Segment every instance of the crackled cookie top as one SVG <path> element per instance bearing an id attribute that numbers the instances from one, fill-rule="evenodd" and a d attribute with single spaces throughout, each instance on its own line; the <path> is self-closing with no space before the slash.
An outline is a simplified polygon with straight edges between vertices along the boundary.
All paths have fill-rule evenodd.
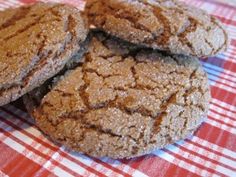
<path id="1" fill-rule="evenodd" d="M 0 12 L 0 92 L 0 105 L 6 104 L 15 100 L 27 92 L 38 86 L 61 70 L 74 53 L 80 49 L 80 45 L 86 38 L 88 29 L 85 21 L 78 10 L 69 6 L 61 4 L 53 4 L 37 3 L 35 4 L 14 9 L 10 9 Z"/>
<path id="2" fill-rule="evenodd" d="M 138 48 L 122 41 L 105 36 L 101 34 L 97 34 L 91 41 L 88 52 L 85 57 L 85 62 L 74 69 L 66 72 L 63 76 L 59 76 L 53 80 L 53 84 L 36 89 L 25 97 L 25 102 L 28 109 L 31 113 L 40 129 L 47 134 L 54 140 L 63 144 L 77 151 L 98 157 L 107 156 L 115 158 L 126 158 L 138 156 L 147 153 L 156 148 L 160 148 L 174 141 L 184 138 L 192 133 L 200 124 L 207 111 L 209 98 L 209 90 L 206 76 L 199 64 L 197 58 L 162 54 L 155 51 L 138 49 Z"/>
<path id="3" fill-rule="evenodd" d="M 227 46 L 228 37 L 220 22 L 199 9 L 194 8 L 173 0 L 97 0 L 87 0 L 86 13 L 87 13 L 91 24 L 113 35 L 128 41 L 161 50 L 164 50 L 172 53 L 196 56 L 201 57 L 211 56 L 216 54 L 225 50 Z"/>

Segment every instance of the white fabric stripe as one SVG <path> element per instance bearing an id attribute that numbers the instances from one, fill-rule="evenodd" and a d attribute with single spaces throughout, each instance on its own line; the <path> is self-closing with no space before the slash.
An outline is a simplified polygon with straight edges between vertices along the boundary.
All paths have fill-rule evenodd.
<path id="1" fill-rule="evenodd" d="M 101 164 L 98 163 L 94 161 L 90 158 L 82 154 L 74 152 L 72 152 L 68 154 L 71 158 L 72 157 L 77 160 L 82 162 L 88 166 L 93 168 L 94 169 L 95 169 L 100 172 L 101 172 L 106 175 L 109 176 L 109 174 L 111 174 L 115 176 L 120 176 L 120 174 L 116 172 L 113 171 L 113 170 L 106 167 Z M 65 151 L 65 147 L 62 147 L 61 150 L 64 151 Z"/>
<path id="2" fill-rule="evenodd" d="M 121 162 L 117 160 L 106 158 L 102 158 L 101 160 L 106 163 L 110 163 L 111 166 L 112 164 L 112 166 L 121 170 L 133 176 L 135 176 L 146 177 L 147 175 L 133 168 L 128 165 L 124 164 Z M 129 171 L 133 171 L 132 173 L 128 173 Z"/>
<path id="3" fill-rule="evenodd" d="M 235 64 L 236 62 L 236 58 L 234 52 L 235 54 L 235 48 L 231 49 L 230 47 L 227 49 L 228 51 L 222 55 L 224 55 L 224 57 L 219 57 L 219 59 L 226 60 L 231 62 Z"/>
<path id="4" fill-rule="evenodd" d="M 232 53 L 231 55 L 229 52 L 230 49 L 228 47 L 228 52 L 226 52 L 220 55 L 218 55 L 218 59 L 226 61 L 229 61 L 235 64 L 236 62 L 235 58 Z"/>
<path id="5" fill-rule="evenodd" d="M 227 87 L 232 88 L 230 89 L 235 89 L 236 91 L 236 81 L 234 82 L 221 78 L 220 77 L 210 73 L 211 72 L 207 72 L 208 75 L 212 76 L 214 76 L 210 78 L 215 78 L 210 80 L 217 81 L 219 83 L 223 84 Z M 222 76 L 221 74 L 220 76 Z"/>
<path id="6" fill-rule="evenodd" d="M 192 139 L 188 139 L 191 141 L 198 144 L 206 147 L 211 149 L 212 150 L 225 155 L 226 156 L 230 157 L 235 159 L 236 162 L 236 152 L 230 150 L 212 143 L 196 136 L 193 136 Z"/>
<path id="7" fill-rule="evenodd" d="M 16 7 L 20 5 L 21 5 L 23 4 L 18 1 L 12 0 L 8 0 L 3 3 L 10 7 Z"/>
<path id="8" fill-rule="evenodd" d="M 7 0 L 13 4 L 18 6 L 19 5 L 23 5 L 25 3 L 23 3 L 18 0 Z"/>
<path id="9" fill-rule="evenodd" d="M 208 3 L 203 3 L 201 7 L 199 7 L 203 9 L 212 15 L 222 17 L 226 19 L 230 19 L 232 15 L 233 12 L 235 12 L 230 9 L 216 5 L 216 4 L 209 3 L 207 2 Z M 229 13 L 226 12 L 228 11 Z"/>
<path id="10" fill-rule="evenodd" d="M 230 92 L 236 94 L 236 89 L 234 89 L 231 87 L 224 85 L 220 83 L 215 83 L 215 85 L 213 85 L 222 89 Z"/>
<path id="11" fill-rule="evenodd" d="M 236 121 L 236 113 L 233 113 L 229 111 L 217 106 L 214 104 L 210 104 L 210 109 L 215 111 L 216 112 L 220 114 L 222 114 L 234 120 L 231 121 Z"/>
<path id="12" fill-rule="evenodd" d="M 234 25 L 230 24 L 228 24 L 226 28 L 227 31 L 230 32 L 234 32 L 235 34 L 236 30 L 236 27 Z M 235 15 L 235 17 L 236 17 L 236 16 Z M 229 34 L 230 34 L 230 33 L 229 32 Z"/>
<path id="13" fill-rule="evenodd" d="M 236 136 L 236 129 L 232 129 L 232 128 L 224 124 L 220 123 L 219 122 L 208 118 L 205 122 L 211 125 L 219 128 L 228 132 L 232 134 L 235 134 Z"/>
<path id="14" fill-rule="evenodd" d="M 186 143 L 181 143 L 177 142 L 177 144 L 187 149 L 191 152 L 195 152 L 196 153 L 204 156 L 210 159 L 217 161 L 217 163 L 220 162 L 220 163 L 225 165 L 236 169 L 236 161 L 234 161 L 228 158 L 224 157 L 223 157 L 212 152 L 199 146 L 197 146 L 186 141 L 184 142 Z M 215 162 L 211 162 L 211 163 L 216 164 Z M 227 167 L 223 167 L 223 166 L 221 167 L 225 168 Z M 218 165 L 221 166 L 220 164 Z"/>
<path id="15" fill-rule="evenodd" d="M 226 29 L 228 32 L 230 40 L 231 39 L 236 39 L 236 33 L 235 29 L 231 29 L 230 27 L 232 25 L 229 25 L 229 27 L 228 25 Z"/>
<path id="16" fill-rule="evenodd" d="M 119 174 L 113 171 L 111 172 L 111 169 L 109 169 L 93 161 L 88 157 L 81 154 L 80 153 L 78 158 L 78 153 L 71 153 L 75 155 L 68 154 L 72 157 L 80 161 L 81 161 L 81 156 L 83 160 L 82 162 L 90 167 L 92 162 L 97 164 L 96 168 L 95 169 L 99 171 L 105 168 L 108 171 L 106 175 L 109 175 L 110 173 L 114 174 L 115 175 L 119 175 Z M 120 161 L 116 160 L 117 163 L 114 163 L 110 164 L 110 165 L 127 173 L 131 168 L 131 170 L 134 172 L 132 173 L 128 173 L 128 174 L 132 175 L 136 174 L 142 176 L 146 176 L 145 174 L 137 170 L 132 168 L 131 167 L 121 163 Z M 32 120 L 28 114 L 18 109 L 11 105 L 6 105 L 8 106 L 4 106 L 4 108 L 12 112 L 14 112 L 18 115 L 22 115 L 21 117 L 28 120 Z M 34 128 L 32 128 L 27 131 L 27 132 L 32 134 L 36 136 L 37 136 L 41 135 L 40 131 Z M 126 166 L 126 167 L 127 170 L 120 169 L 121 165 Z M 47 142 L 48 143 L 52 144 L 51 143 L 48 139 L 44 138 L 42 140 Z M 107 161 L 105 160 L 104 162 L 106 163 Z M 100 170 L 99 169 L 100 167 Z"/>
<path id="17" fill-rule="evenodd" d="M 210 109 L 208 112 L 208 116 L 209 115 L 213 118 L 211 119 L 218 120 L 225 123 L 225 124 L 229 124 L 233 126 L 232 129 L 235 129 L 236 131 L 236 121 L 233 120 L 221 115 L 211 111 Z M 235 128 L 233 128 L 234 126 Z"/>
<path id="18" fill-rule="evenodd" d="M 4 173 L 0 170 L 0 177 L 10 177 Z"/>
<path id="19" fill-rule="evenodd" d="M 68 154 L 77 160 L 81 161 L 88 166 L 91 166 L 91 162 L 96 163 L 96 166 L 97 167 L 93 168 L 99 171 L 103 171 L 104 167 L 107 171 L 106 175 L 110 176 L 108 175 L 111 173 L 118 176 L 121 175 L 117 173 L 108 168 L 105 167 L 93 161 L 88 157 L 81 154 L 75 153 L 71 153 L 75 155 Z M 121 161 L 115 160 L 114 159 L 113 163 L 109 163 L 109 161 L 108 159 L 101 159 L 106 163 L 108 163 L 112 166 L 123 171 L 128 174 L 133 175 L 146 176 L 145 174 L 131 167 L 120 162 Z M 18 115 L 22 115 L 21 117 L 28 120 L 32 120 L 28 114 L 18 109 L 11 105 L 4 106 L 4 108 L 8 110 L 17 114 Z M 35 128 L 31 127 L 25 131 L 37 137 L 41 135 L 41 134 L 42 133 Z M 44 138 L 41 139 L 41 140 L 47 143 L 52 144 L 48 139 Z M 129 171 L 133 171 L 132 173 L 128 173 Z M 64 151 L 64 147 L 62 150 Z M 10 114 L 5 113 L 8 115 Z M 125 167 L 125 169 L 122 168 Z M 12 117 L 11 114 L 10 116 Z M 116 162 L 115 164 L 114 161 Z"/>
<path id="20" fill-rule="evenodd" d="M 132 177 L 149 177 L 143 173 L 139 172 L 141 171 L 136 170 L 132 173 Z"/>
<path id="21" fill-rule="evenodd" d="M 225 108 L 231 111 L 236 113 L 236 106 L 228 104 L 228 103 L 223 102 L 220 100 L 213 98 L 212 97 L 211 102 Z M 236 102 L 236 98 L 234 98 L 235 100 L 235 104 Z"/>
<path id="22" fill-rule="evenodd" d="M 107 171 L 108 174 L 105 173 L 105 175 L 107 175 L 111 173 L 118 176 L 121 175 L 118 173 L 113 171 L 113 170 L 106 167 L 98 163 L 93 161 L 90 158 L 78 153 L 72 153 L 68 155 L 86 165 L 91 167 L 91 163 L 96 163 L 96 167 L 93 168 L 97 170 L 98 171 Z M 22 117 L 23 119 L 32 120 L 29 115 L 22 111 L 18 109 L 13 106 L 8 105 L 3 107 L 8 110 L 17 114 L 18 115 L 23 115 L 19 117 Z M 30 127 L 24 130 L 36 137 L 38 137 L 42 135 L 41 132 L 37 129 L 33 127 Z M 43 137 L 41 140 L 55 147 L 55 145 L 50 142 L 46 137 Z M 5 117 L 7 116 L 13 118 L 14 118 L 13 116 L 3 111 L 0 111 Z M 141 172 L 137 170 L 134 171 L 139 174 L 141 175 L 139 176 L 146 175 Z M 61 150 L 64 152 L 68 154 L 63 147 Z M 114 166 L 115 168 L 120 169 L 119 166 Z M 131 175 L 134 173 L 128 173 Z M 73 163 L 75 162 L 70 161 Z M 12 122 L 13 124 L 15 123 L 13 122 Z M 65 157 L 64 157 L 62 158 L 67 158 Z M 69 168 L 69 163 L 68 166 Z M 75 155 L 72 155 L 73 154 Z"/>
<path id="23" fill-rule="evenodd" d="M 12 128 L 15 131 L 11 131 L 12 136 L 13 135 L 21 141 L 35 149 L 38 150 L 35 146 L 32 145 L 35 141 L 31 138 L 26 135 L 25 135 L 21 132 Z M 7 117 L 12 118 L 7 120 L 12 122 L 11 123 L 15 124 L 14 116 L 13 118 L 11 115 L 3 113 L 4 112 L 0 111 L 0 116 L 5 117 Z M 21 125 L 20 128 L 26 130 L 28 129 L 28 124 L 26 124 L 22 122 L 21 121 Z M 69 168 L 71 164 L 75 164 L 73 162 L 69 163 L 68 162 L 66 163 L 60 162 L 60 164 L 62 164 L 64 166 Z M 82 173 L 79 175 L 82 175 L 85 170 L 84 169 L 83 170 L 81 166 L 77 165 L 77 169 L 82 169 L 78 172 Z M 48 156 L 49 155 L 50 155 L 47 151 L 47 153 L 44 151 L 39 151 L 42 153 Z M 5 125 L 10 127 L 10 126 L 6 124 L 3 122 L 2 121 L 3 125 L 4 123 Z M 36 156 L 41 158 L 41 157 L 35 154 Z M 26 131 L 28 132 L 30 131 L 32 133 L 30 130 Z M 50 151 L 51 153 L 55 151 Z M 42 163 L 41 165 L 43 165 Z M 76 170 L 75 172 L 77 172 Z"/>
<path id="24" fill-rule="evenodd" d="M 175 157 L 172 155 L 162 150 L 158 150 L 158 153 L 155 152 L 152 154 L 156 155 L 161 158 L 171 163 L 176 165 L 193 173 L 201 176 L 205 176 L 210 175 L 210 176 L 219 177 L 219 175 L 214 174 L 195 166 L 194 165 L 187 162 L 176 157 Z M 176 160 L 177 158 L 177 162 Z"/>
<path id="25" fill-rule="evenodd" d="M 223 72 L 221 72 L 219 76 L 215 76 L 221 79 L 223 78 L 224 79 L 228 82 L 234 83 L 232 85 L 236 86 L 235 81 L 236 83 L 236 77 L 233 77 Z M 210 69 L 208 68 L 208 70 L 212 70 Z"/>
<path id="26" fill-rule="evenodd" d="M 8 8 L 13 7 L 17 7 L 21 5 L 22 5 L 24 4 L 18 1 L 11 0 L 7 0 L 3 2 L 0 2 L 0 11 L 2 11 Z"/>
<path id="27" fill-rule="evenodd" d="M 2 3 L 0 4 L 2 5 L 6 8 L 5 9 L 13 7 L 15 7 L 15 5 L 7 0 Z"/>
<path id="28" fill-rule="evenodd" d="M 217 67 L 211 64 L 203 62 L 203 66 L 208 67 L 206 68 L 211 68 L 211 69 L 216 71 L 221 72 L 225 75 L 228 75 L 232 77 L 230 78 L 236 78 L 236 73 L 233 72 L 229 70 L 225 69 L 222 70 L 222 68 Z"/>
<path id="29" fill-rule="evenodd" d="M 33 135 L 34 136 L 39 137 L 41 134 L 42 136 L 41 132 L 36 129 L 37 128 L 32 127 L 26 128 L 22 127 L 20 128 L 24 128 L 25 131 Z M 3 117 L 9 117 L 14 118 L 13 116 L 2 111 L 0 111 L 0 115 L 1 113 Z M 40 139 L 43 141 L 55 147 L 54 144 L 53 144 L 49 141 L 45 138 L 47 137 L 43 137 L 43 139 Z M 66 165 L 69 169 L 71 164 L 73 167 L 75 163 L 71 161 L 70 162 L 72 163 L 65 163 L 65 167 Z M 78 164 L 77 167 L 77 169 L 81 169 L 82 172 L 85 172 L 84 168 L 82 171 L 82 166 L 81 168 Z M 15 124 L 15 121 L 11 121 L 11 123 Z M 48 151 L 53 152 L 55 151 L 53 151 L 48 149 Z M 48 148 L 46 147 L 45 147 L 46 149 Z M 42 146 L 44 147 L 43 144 Z M 36 149 L 35 146 L 34 148 Z M 14 120 L 13 118 L 12 120 Z M 27 124 L 26 126 L 28 126 Z"/>
<path id="30" fill-rule="evenodd" d="M 1 137 L 3 137 L 6 139 L 3 141 L 2 142 L 10 147 L 19 153 L 23 154 L 25 156 L 36 163 L 40 165 L 42 165 L 42 163 L 46 162 L 46 159 L 35 154 L 33 152 L 29 153 L 24 153 L 25 149 L 25 147 L 20 144 L 9 137 L 8 137 L 3 134 L 1 134 Z M 49 168 L 48 170 L 57 175 L 63 174 L 67 176 L 71 176 L 70 174 L 63 170 L 59 168 L 57 168 L 57 171 L 51 171 Z M 19 134 L 12 130 L 15 130 L 11 128 L 10 129 L 11 135 L 19 139 Z M 2 122 L 1 121 L 0 127 L 3 128 L 4 123 Z M 40 158 L 35 158 L 30 154 L 32 154 L 37 157 L 39 157 Z M 7 126 L 6 124 L 5 126 Z"/>
<path id="31" fill-rule="evenodd" d="M 86 169 L 83 168 L 77 164 L 65 158 L 62 158 L 60 154 L 57 152 L 55 152 L 52 157 L 52 159 L 57 161 L 57 159 L 60 159 L 60 164 L 62 164 L 71 170 L 75 172 L 81 174 L 79 175 L 83 175 L 85 173 Z"/>
<path id="32" fill-rule="evenodd" d="M 0 8 L 5 9 L 9 8 L 9 6 L 2 3 L 0 4 Z"/>
<path id="33" fill-rule="evenodd" d="M 231 54 L 233 58 L 234 56 L 235 58 L 234 54 L 236 53 L 235 48 L 236 50 L 236 46 L 232 45 L 229 45 L 229 46 L 226 53 L 224 54 Z"/>
<path id="34" fill-rule="evenodd" d="M 231 106 L 232 106 L 232 105 L 231 104 Z"/>
<path id="35" fill-rule="evenodd" d="M 17 124 L 16 120 L 19 121 L 20 121 L 21 125 L 20 124 L 20 128 L 34 136 L 39 137 L 42 135 L 40 131 L 33 126 L 29 126 L 29 124 L 25 122 L 22 122 L 22 120 L 18 119 L 10 114 L 8 114 L 8 113 L 1 110 L 0 112 L 0 116 L 4 117 L 8 117 L 12 119 L 6 119 L 9 121 L 13 124 L 19 127 Z M 47 143 L 50 143 L 50 142 L 47 138 L 43 136 L 43 138 L 41 140 Z M 51 146 L 55 147 L 55 145 L 51 143 L 50 145 L 53 145 Z"/>
<path id="36" fill-rule="evenodd" d="M 77 154 L 73 154 L 75 155 L 73 156 L 69 154 L 69 156 L 70 156 L 75 159 L 87 165 L 87 166 L 91 166 L 92 160 L 88 160 L 88 157 L 87 160 L 84 156 L 82 159 L 80 153 L 78 158 L 78 153 L 75 153 Z M 40 137 L 38 136 L 42 135 L 40 131 L 39 132 L 36 128 L 32 127 L 30 127 L 24 130 L 36 137 Z M 102 166 L 101 164 L 97 164 L 96 168 L 93 169 L 96 169 L 98 171 L 105 171 L 103 170 L 104 168 L 108 171 L 108 175 L 109 174 L 111 170 L 107 168 Z M 18 109 L 17 109 L 12 106 L 11 105 L 11 109 L 8 109 L 9 111 L 17 113 L 18 111 L 18 116 L 20 112 L 25 114 L 31 119 L 28 115 L 29 114 L 27 114 L 23 112 Z M 41 140 L 55 147 L 54 144 L 53 144 L 47 139 L 45 138 L 47 137 L 43 137 Z M 115 172 L 111 172 L 115 175 L 119 176 L 119 174 Z M 4 113 L 13 118 L 13 116 L 4 112 L 2 113 Z M 64 148 L 63 147 L 63 153 L 64 151 L 67 155 L 69 153 L 65 152 Z M 8 106 L 5 106 L 3 107 L 7 109 Z M 70 164 L 66 165 L 69 167 L 70 167 Z M 20 117 L 24 118 L 23 116 Z M 70 162 L 74 163 L 73 161 Z M 67 157 L 62 157 L 65 158 Z M 14 123 L 13 121 L 12 123 Z"/>
<path id="37" fill-rule="evenodd" d="M 59 3 L 63 0 L 41 0 L 39 1 L 46 2 L 55 2 Z"/>
<path id="38" fill-rule="evenodd" d="M 230 176 L 234 174 L 235 174 L 234 171 L 231 170 L 210 161 L 194 155 L 175 146 L 173 145 L 169 145 L 171 146 L 167 146 L 170 147 L 172 146 L 176 148 L 168 148 L 168 150 L 176 154 L 180 154 L 181 156 L 182 157 L 196 163 L 200 165 L 204 165 L 204 167 L 206 167 L 215 171 L 217 171 L 222 174 L 226 175 L 229 174 Z"/>
<path id="39" fill-rule="evenodd" d="M 232 82 L 235 83 L 236 81 L 236 76 L 233 76 L 223 71 L 220 71 L 215 68 L 209 67 L 203 64 L 203 66 L 207 69 L 208 73 L 212 74 L 213 76 L 217 71 L 221 74 L 215 77 L 219 77 L 221 79 L 222 78 L 227 79 L 228 82 Z"/>

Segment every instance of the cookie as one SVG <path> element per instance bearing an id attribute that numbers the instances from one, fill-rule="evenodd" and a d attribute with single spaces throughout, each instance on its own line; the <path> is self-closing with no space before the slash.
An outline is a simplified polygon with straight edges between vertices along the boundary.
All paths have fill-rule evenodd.
<path id="1" fill-rule="evenodd" d="M 148 153 L 157 148 L 161 148 L 170 143 L 185 138 L 193 133 L 200 125 L 207 112 L 210 97 L 207 77 L 199 63 L 197 58 L 191 57 L 163 54 L 150 50 L 143 50 L 122 41 L 98 33 L 92 39 L 87 53 L 82 64 L 60 76 L 54 78 L 51 84 L 45 85 L 31 92 L 24 97 L 24 101 L 28 110 L 35 120 L 38 127 L 53 140 L 62 144 L 76 151 L 81 152 L 96 157 L 127 158 L 139 156 Z"/>
<path id="2" fill-rule="evenodd" d="M 0 105 L 3 105 L 15 100 L 24 94 L 41 85 L 48 79 L 60 71 L 70 59 L 80 48 L 80 46 L 87 36 L 88 30 L 88 26 L 87 21 L 76 8 L 62 4 L 57 4 L 37 3 L 33 5 L 25 6 L 14 9 L 10 9 L 0 12 L 0 92 Z"/>
<path id="3" fill-rule="evenodd" d="M 221 23 L 215 18 L 209 15 L 205 12 L 199 9 L 194 8 L 173 0 L 114 0 L 88 0 L 86 6 L 86 12 L 89 18 L 90 23 L 103 30 L 113 35 L 136 44 L 139 44 L 156 49 L 167 51 L 176 54 L 190 55 L 200 57 L 204 57 L 216 55 L 217 53 L 222 52 L 227 48 L 228 38 L 226 31 L 223 28 Z"/>

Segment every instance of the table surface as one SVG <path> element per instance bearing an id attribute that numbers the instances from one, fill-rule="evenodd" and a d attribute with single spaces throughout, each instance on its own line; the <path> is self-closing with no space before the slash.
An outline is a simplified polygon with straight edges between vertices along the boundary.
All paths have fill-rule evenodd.
<path id="1" fill-rule="evenodd" d="M 209 112 L 206 120 L 193 136 L 185 140 L 180 141 L 168 146 L 163 149 L 155 151 L 148 155 L 128 160 L 115 160 L 107 158 L 96 159 L 82 154 L 72 152 L 62 147 L 57 146 L 48 140 L 35 126 L 28 114 L 12 104 L 0 107 L 0 177 L 5 176 L 88 176 L 174 176 L 178 177 L 189 176 L 236 176 L 236 9 L 232 4 L 236 4 L 236 0 L 185 0 L 185 2 L 194 6 L 204 9 L 222 21 L 230 35 L 230 44 L 226 53 L 200 61 L 208 75 L 211 88 L 212 98 Z M 35 1 L 36 0 L 0 0 L 0 11 L 8 7 L 12 7 Z M 53 1 L 73 4 L 79 8 L 83 8 L 83 0 L 55 0 Z"/>

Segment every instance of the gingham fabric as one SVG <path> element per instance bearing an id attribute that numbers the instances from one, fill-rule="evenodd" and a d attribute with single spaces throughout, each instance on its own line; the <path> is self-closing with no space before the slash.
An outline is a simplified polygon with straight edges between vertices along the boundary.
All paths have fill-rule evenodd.
<path id="1" fill-rule="evenodd" d="M 146 176 L 173 176 L 177 177 L 196 176 L 236 176 L 236 7 L 215 0 L 186 0 L 185 2 L 194 6 L 204 9 L 221 20 L 230 34 L 230 45 L 227 52 L 211 58 L 201 60 L 205 70 L 208 74 L 211 87 L 212 98 L 208 116 L 203 124 L 192 137 L 182 141 L 177 142 L 162 149 L 145 156 L 129 160 L 114 160 L 107 158 L 96 159 L 85 155 L 68 151 L 63 147 L 59 147 L 50 142 L 35 126 L 29 115 L 12 105 L 8 105 L 0 108 L 0 177 L 5 176 L 10 176 L 14 177 L 19 176 L 63 176 L 67 177 L 72 176 L 135 176 L 139 177 Z M 16 7 L 27 3 L 34 2 L 34 0 L 0 0 L 0 10 L 10 7 Z M 80 0 L 55 0 L 53 1 L 72 4 L 82 9 L 85 3 Z"/>

